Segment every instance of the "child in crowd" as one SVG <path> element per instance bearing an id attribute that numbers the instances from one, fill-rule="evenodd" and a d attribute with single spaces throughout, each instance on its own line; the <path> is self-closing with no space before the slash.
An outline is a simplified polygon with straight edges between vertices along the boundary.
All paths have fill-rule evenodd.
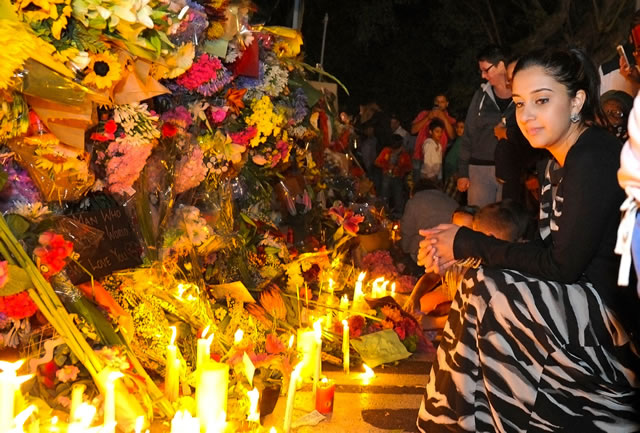
<path id="1" fill-rule="evenodd" d="M 433 118 L 429 125 L 429 137 L 425 139 L 422 145 L 423 151 L 423 164 L 420 177 L 428 179 L 441 180 L 442 178 L 442 162 L 443 158 L 442 153 L 442 147 L 440 143 L 441 136 L 444 132 L 444 124 L 439 118 Z"/>
<path id="2" fill-rule="evenodd" d="M 461 120 L 456 122 L 455 130 L 457 137 L 450 146 L 448 146 L 444 156 L 443 167 L 443 176 L 444 192 L 459 202 L 461 201 L 461 193 L 457 188 L 457 181 L 458 177 L 457 170 L 459 150 L 461 145 L 465 125 L 463 120 Z"/>
<path id="3" fill-rule="evenodd" d="M 404 208 L 405 201 L 403 184 L 405 177 L 412 169 L 411 155 L 403 149 L 404 138 L 398 134 L 393 134 L 392 139 L 392 145 L 385 147 L 375 161 L 375 165 L 380 168 L 383 174 L 382 185 L 380 194 L 389 207 L 391 217 L 397 219 L 401 218 Z"/>
<path id="4" fill-rule="evenodd" d="M 476 206 L 465 206 L 457 209 L 453 214 L 452 223 L 470 228 L 474 230 L 499 239 L 511 242 L 521 241 L 526 233 L 529 221 L 528 215 L 523 207 L 516 202 L 509 200 L 486 205 L 478 210 Z M 423 328 L 439 328 L 443 325 L 449 310 L 451 299 L 446 290 L 440 290 L 439 286 L 442 279 L 440 275 L 433 273 L 426 273 L 417 283 L 404 308 L 410 312 L 419 311 L 427 316 L 423 320 Z"/>

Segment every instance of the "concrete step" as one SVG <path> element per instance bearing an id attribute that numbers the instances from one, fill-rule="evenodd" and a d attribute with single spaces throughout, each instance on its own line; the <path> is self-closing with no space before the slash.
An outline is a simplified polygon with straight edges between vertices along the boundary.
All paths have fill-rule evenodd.
<path id="1" fill-rule="evenodd" d="M 402 432 L 416 432 L 416 420 L 432 355 L 415 355 L 393 366 L 379 367 L 374 370 L 377 375 L 366 384 L 362 380 L 363 369 L 359 368 L 346 375 L 340 368 L 327 364 L 323 364 L 323 374 L 336 382 L 336 390 L 334 400 L 334 411 L 327 420 L 320 423 L 316 426 L 302 426 L 291 431 L 298 433 L 350 432 L 359 433 L 379 433 L 391 431 Z M 293 419 L 295 420 L 314 410 L 316 404 L 313 400 L 311 384 L 307 384 L 296 393 Z M 280 398 L 273 413 L 264 419 L 263 425 L 269 428 L 274 425 L 281 432 L 287 396 Z"/>

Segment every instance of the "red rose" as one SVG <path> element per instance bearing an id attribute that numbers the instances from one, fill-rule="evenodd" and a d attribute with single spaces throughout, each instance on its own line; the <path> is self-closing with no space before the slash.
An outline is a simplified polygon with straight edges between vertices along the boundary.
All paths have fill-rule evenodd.
<path id="1" fill-rule="evenodd" d="M 109 134 L 113 134 L 115 133 L 117 129 L 117 125 L 115 121 L 112 119 L 111 119 L 105 124 L 104 128 L 105 132 Z"/>
<path id="2" fill-rule="evenodd" d="M 162 127 L 162 136 L 166 138 L 170 138 L 176 135 L 178 131 L 176 126 L 170 123 L 164 123 Z"/>

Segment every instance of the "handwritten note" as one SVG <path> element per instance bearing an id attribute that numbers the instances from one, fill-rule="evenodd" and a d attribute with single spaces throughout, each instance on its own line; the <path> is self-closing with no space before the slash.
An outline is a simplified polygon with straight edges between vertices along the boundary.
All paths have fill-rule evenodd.
<path id="1" fill-rule="evenodd" d="M 79 263 L 96 278 L 101 278 L 115 271 L 135 267 L 141 264 L 141 247 L 135 232 L 132 228 L 128 217 L 124 210 L 118 204 L 112 207 L 67 215 L 72 220 L 92 228 L 94 232 L 102 233 L 97 245 L 83 245 L 83 238 L 81 237 L 74 241 L 74 250 L 80 254 Z M 67 268 L 67 272 L 72 282 L 78 284 L 90 280 L 90 276 L 73 262 Z"/>

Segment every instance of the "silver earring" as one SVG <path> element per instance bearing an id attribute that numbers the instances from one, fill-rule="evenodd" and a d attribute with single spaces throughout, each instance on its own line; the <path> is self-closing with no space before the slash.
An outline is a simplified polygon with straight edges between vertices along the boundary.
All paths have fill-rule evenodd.
<path id="1" fill-rule="evenodd" d="M 579 113 L 572 113 L 570 117 L 570 121 L 573 123 L 578 123 L 580 121 L 581 117 Z"/>

